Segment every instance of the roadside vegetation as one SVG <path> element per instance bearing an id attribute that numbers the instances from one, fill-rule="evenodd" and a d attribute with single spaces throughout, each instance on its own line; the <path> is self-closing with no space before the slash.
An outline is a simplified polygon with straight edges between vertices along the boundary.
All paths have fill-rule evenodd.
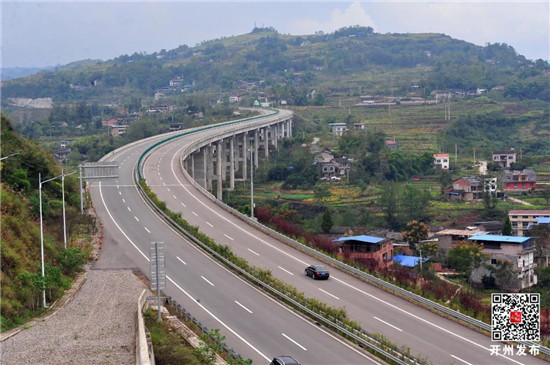
<path id="1" fill-rule="evenodd" d="M 2 115 L 1 124 L 2 155 L 8 155 L 14 153 L 18 154 L 3 160 L 0 172 L 2 176 L 1 191 L 1 245 L 2 253 L 0 259 L 2 295 L 1 306 L 1 329 L 6 330 L 19 325 L 44 311 L 42 299 L 42 290 L 46 291 L 46 300 L 49 306 L 70 287 L 73 279 L 90 257 L 92 239 L 96 229 L 96 222 L 90 215 L 80 215 L 78 183 L 74 177 L 67 177 L 65 182 L 66 216 L 68 247 L 64 249 L 63 233 L 61 180 L 57 179 L 43 185 L 44 253 L 45 275 L 41 275 L 38 177 L 39 172 L 44 180 L 61 174 L 61 169 L 49 155 L 34 142 L 21 138 L 13 129 L 9 120 Z"/>

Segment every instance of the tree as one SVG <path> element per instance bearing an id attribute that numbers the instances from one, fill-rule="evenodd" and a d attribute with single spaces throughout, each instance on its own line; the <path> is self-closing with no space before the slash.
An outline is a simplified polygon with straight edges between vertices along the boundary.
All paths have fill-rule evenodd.
<path id="1" fill-rule="evenodd" d="M 447 263 L 449 267 L 457 270 L 469 278 L 473 269 L 479 267 L 482 262 L 486 260 L 487 255 L 483 253 L 483 245 L 471 242 L 462 241 L 456 246 L 449 250 L 447 256 Z"/>
<path id="2" fill-rule="evenodd" d="M 503 224 L 502 230 L 501 234 L 504 236 L 513 236 L 513 231 L 511 222 L 509 216 L 507 216 Z"/>
<path id="3" fill-rule="evenodd" d="M 540 185 L 536 187 L 539 188 L 541 197 L 545 199 L 546 203 L 546 205 L 550 207 L 550 185 Z"/>
<path id="4" fill-rule="evenodd" d="M 452 178 L 451 173 L 447 170 L 440 170 L 439 176 L 439 180 L 441 188 L 441 194 L 444 195 L 444 191 L 446 187 L 452 184 Z"/>
<path id="5" fill-rule="evenodd" d="M 326 184 L 319 183 L 314 186 L 313 191 L 314 189 L 314 196 L 318 201 L 322 202 L 327 198 L 331 196 L 331 192 Z"/>
<path id="6" fill-rule="evenodd" d="M 381 207 L 385 217 L 386 222 L 390 228 L 398 228 L 400 224 L 400 221 L 398 217 L 398 209 L 399 191 L 398 187 L 395 183 L 387 184 L 378 202 Z"/>
<path id="7" fill-rule="evenodd" d="M 428 191 L 419 189 L 410 184 L 407 184 L 402 191 L 401 196 L 401 209 L 400 209 L 402 216 L 406 221 L 417 220 L 421 220 L 427 218 L 426 207 L 429 205 L 430 195 Z"/>
<path id="8" fill-rule="evenodd" d="M 329 209 L 328 209 L 323 213 L 321 227 L 324 233 L 329 233 L 333 225 L 332 217 Z"/>
<path id="9" fill-rule="evenodd" d="M 403 237 L 409 244 L 413 248 L 415 248 L 417 243 L 424 240 L 428 237 L 428 229 L 425 223 L 414 220 L 407 223 L 407 229 L 403 233 Z"/>

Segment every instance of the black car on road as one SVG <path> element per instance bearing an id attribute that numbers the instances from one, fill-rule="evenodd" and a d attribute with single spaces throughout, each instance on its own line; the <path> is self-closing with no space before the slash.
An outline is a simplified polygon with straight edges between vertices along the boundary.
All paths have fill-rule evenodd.
<path id="1" fill-rule="evenodd" d="M 310 276 L 314 279 L 328 279 L 330 275 L 330 273 L 326 267 L 322 265 L 309 265 L 305 270 L 305 275 Z"/>
<path id="2" fill-rule="evenodd" d="M 278 356 L 274 358 L 270 364 L 271 365 L 300 365 L 300 363 L 295 359 L 291 356 L 290 356 L 284 355 L 286 356 Z"/>

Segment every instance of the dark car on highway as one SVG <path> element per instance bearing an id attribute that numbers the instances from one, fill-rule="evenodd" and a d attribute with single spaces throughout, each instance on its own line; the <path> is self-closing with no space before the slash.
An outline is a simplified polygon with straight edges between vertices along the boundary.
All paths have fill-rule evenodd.
<path id="1" fill-rule="evenodd" d="M 305 270 L 305 275 L 310 276 L 314 279 L 328 279 L 330 275 L 330 273 L 326 267 L 322 265 L 309 265 Z"/>
<path id="2" fill-rule="evenodd" d="M 270 364 L 271 365 L 300 365 L 300 363 L 295 359 L 291 356 L 285 356 L 278 356 L 274 358 Z"/>

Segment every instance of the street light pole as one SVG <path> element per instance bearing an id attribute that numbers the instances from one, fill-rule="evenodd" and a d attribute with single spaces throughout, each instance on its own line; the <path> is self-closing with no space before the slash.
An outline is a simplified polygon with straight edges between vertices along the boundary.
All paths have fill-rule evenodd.
<path id="1" fill-rule="evenodd" d="M 14 153 L 10 154 L 1 158 L 0 157 L 0 161 L 2 161 L 10 157 L 11 157 L 21 154 L 19 153 Z"/>
<path id="2" fill-rule="evenodd" d="M 42 203 L 42 193 L 41 195 L 42 187 L 41 175 L 39 172 L 39 202 L 40 224 L 40 232 L 41 254 L 41 272 L 43 280 L 43 307 L 46 308 L 45 284 L 45 276 L 44 259 L 44 255 L 43 232 L 43 226 Z"/>
<path id="3" fill-rule="evenodd" d="M 62 168 L 62 176 L 61 174 L 62 180 L 62 188 L 63 216 L 64 239 L 64 248 L 66 251 L 67 247 L 67 240 L 66 223 L 65 204 L 64 182 L 65 176 L 69 176 L 79 171 L 76 171 L 68 174 L 64 174 L 64 170 Z"/>
<path id="4" fill-rule="evenodd" d="M 80 202 L 81 214 L 83 214 L 83 205 L 84 207 L 83 198 L 83 192 L 82 173 L 82 169 L 83 169 L 82 165 L 79 165 L 79 176 L 80 194 Z"/>
<path id="5" fill-rule="evenodd" d="M 253 220 L 254 218 L 254 206 L 253 187 L 253 171 L 254 167 L 253 152 L 253 148 L 250 148 L 251 162 L 250 176 L 251 180 L 251 191 L 250 196 L 251 196 L 250 215 Z"/>
<path id="6" fill-rule="evenodd" d="M 44 247 L 43 220 L 42 197 L 42 185 L 47 182 L 51 181 L 64 175 L 60 175 L 44 181 L 41 180 L 41 175 L 39 172 L 39 203 L 40 225 L 40 233 L 41 255 L 41 272 L 43 280 L 43 286 L 44 284 L 43 291 L 43 307 L 45 308 L 47 307 L 46 303 L 45 282 L 45 275 L 44 254 Z"/>
<path id="7" fill-rule="evenodd" d="M 64 175 L 64 171 L 62 168 L 62 198 L 63 216 L 63 220 L 64 240 L 64 248 L 66 251 L 67 247 L 67 243 L 66 224 L 65 203 L 64 183 L 65 173 Z"/>

